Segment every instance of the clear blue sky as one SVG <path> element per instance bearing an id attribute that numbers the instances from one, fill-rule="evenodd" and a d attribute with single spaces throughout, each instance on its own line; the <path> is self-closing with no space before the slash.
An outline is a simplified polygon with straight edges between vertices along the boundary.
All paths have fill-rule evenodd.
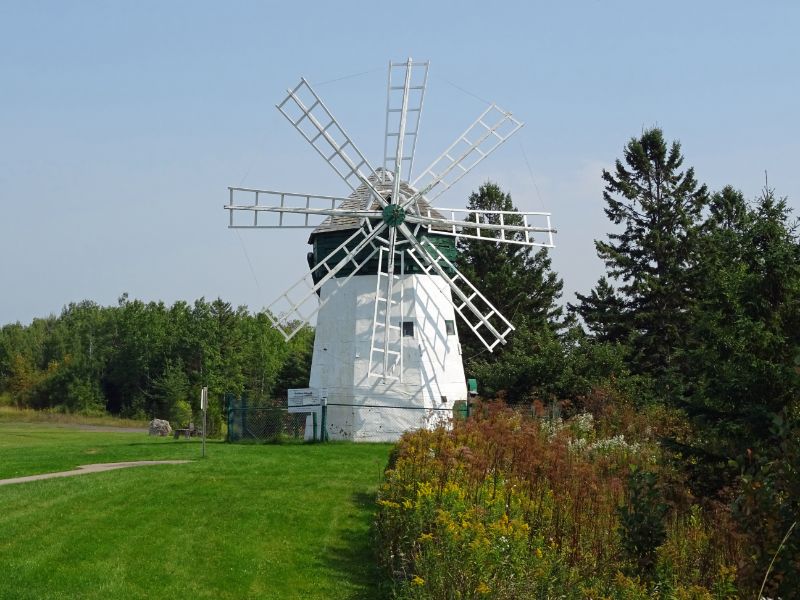
<path id="1" fill-rule="evenodd" d="M 228 231 L 223 207 L 228 184 L 342 196 L 347 189 L 272 106 L 304 74 L 375 166 L 381 162 L 387 62 L 411 57 L 432 61 L 417 155 L 418 168 L 437 156 L 485 107 L 480 98 L 492 99 L 527 123 L 525 129 L 437 202 L 446 206 L 464 206 L 467 194 L 488 178 L 501 184 L 522 210 L 549 209 L 559 230 L 553 264 L 565 281 L 566 298 L 591 287 L 603 270 L 592 245 L 610 229 L 603 213 L 601 168 L 611 166 L 630 137 L 655 124 L 683 144 L 686 161 L 713 190 L 729 183 L 753 198 L 763 185 L 766 168 L 772 188 L 800 207 L 800 2 L 650 2 L 634 1 L 481 3 L 453 2 L 57 2 L 0 0 L 0 324 L 58 313 L 67 302 L 85 299 L 112 305 L 123 292 L 148 301 L 220 297 L 258 310 L 305 272 L 306 231 Z"/>

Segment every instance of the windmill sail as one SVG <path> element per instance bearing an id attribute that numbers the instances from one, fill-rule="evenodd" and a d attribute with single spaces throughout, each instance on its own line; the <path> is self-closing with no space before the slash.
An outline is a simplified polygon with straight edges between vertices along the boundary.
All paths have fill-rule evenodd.
<path id="1" fill-rule="evenodd" d="M 514 329 L 513 325 L 457 269 L 428 239 L 413 244 L 415 249 L 409 253 L 426 274 L 437 274 L 447 282 L 456 298 L 453 303 L 455 309 L 462 319 L 490 352 L 500 343 L 505 344 L 506 338 Z M 448 271 L 455 274 L 451 276 Z"/>
<path id="2" fill-rule="evenodd" d="M 524 124 L 496 105 L 492 104 L 419 176 L 415 179 L 412 185 L 419 190 L 418 196 L 426 196 L 430 203 L 443 193 L 520 129 Z M 411 198 L 408 203 L 412 203 L 416 198 Z M 438 187 L 438 191 L 433 191 Z"/>
<path id="3" fill-rule="evenodd" d="M 370 230 L 368 222 L 348 238 L 342 244 L 313 267 L 311 271 L 294 284 L 267 307 L 274 326 L 281 331 L 287 341 L 291 338 L 315 316 L 329 299 L 329 294 L 324 300 L 316 301 L 320 290 L 327 281 L 335 281 L 337 288 L 345 285 L 379 251 L 379 247 L 374 241 L 385 228 L 384 223 Z M 350 267 L 349 273 L 345 277 L 336 278 L 345 267 Z"/>
<path id="4" fill-rule="evenodd" d="M 276 107 L 288 119 L 295 128 L 354 192 L 363 183 L 373 192 L 375 199 L 382 205 L 386 203 L 374 187 L 369 178 L 375 176 L 375 171 L 306 80 L 302 77 L 300 82 Z"/>
<path id="5" fill-rule="evenodd" d="M 414 62 L 410 60 L 402 62 L 390 62 L 388 72 L 386 118 L 383 171 L 393 171 L 398 155 L 397 150 L 399 138 L 404 137 L 403 152 L 398 156 L 403 165 L 403 169 L 409 181 L 412 171 L 417 139 L 420 126 L 428 73 L 428 62 Z M 400 122 L 404 112 L 407 116 L 408 123 L 401 133 Z M 406 97 L 406 107 L 403 111 L 403 97 Z"/>
<path id="6" fill-rule="evenodd" d="M 388 257 L 390 250 L 386 248 L 380 248 L 375 293 L 375 298 L 368 371 L 370 376 L 385 379 L 403 380 L 403 329 L 404 305 L 403 300 L 404 284 L 404 253 L 397 253 L 396 260 L 400 267 L 398 275 L 388 268 Z M 395 283 L 390 286 L 386 283 L 390 278 Z"/>

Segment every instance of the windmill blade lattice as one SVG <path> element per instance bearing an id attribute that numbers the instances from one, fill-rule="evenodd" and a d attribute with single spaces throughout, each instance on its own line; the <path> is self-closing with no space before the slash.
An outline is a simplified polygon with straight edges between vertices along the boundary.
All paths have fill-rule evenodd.
<path id="1" fill-rule="evenodd" d="M 404 163 L 404 169 L 409 180 L 412 172 L 417 139 L 420 125 L 425 92 L 427 84 L 428 62 L 414 62 L 410 60 L 403 62 L 390 62 L 388 72 L 386 119 L 384 146 L 384 171 L 393 170 L 397 159 L 397 141 L 401 136 L 401 122 L 403 115 L 407 115 L 408 125 L 403 129 L 404 143 L 404 154 L 398 158 Z M 405 97 L 406 101 L 405 110 L 403 103 Z M 403 85 L 397 84 L 402 79 Z"/>
<path id="2" fill-rule="evenodd" d="M 507 335 L 515 328 L 457 269 L 429 240 L 425 239 L 420 242 L 408 231 L 407 236 L 413 248 L 409 253 L 414 260 L 426 274 L 436 274 L 446 281 L 457 299 L 452 304 L 463 320 L 491 352 L 498 343 L 505 344 Z M 471 314 L 475 319 L 474 323 L 470 316 Z M 455 274 L 450 275 L 447 270 Z"/>
<path id="3" fill-rule="evenodd" d="M 403 342 L 402 319 L 404 315 L 404 305 L 403 301 L 405 265 L 403 252 L 396 252 L 401 271 L 398 276 L 388 269 L 384 271 L 383 266 L 387 261 L 390 250 L 382 247 L 379 252 L 378 275 L 376 279 L 375 298 L 368 370 L 370 376 L 403 381 Z M 395 281 L 395 285 L 387 285 L 383 279 L 391 279 Z M 390 295 L 384 295 L 386 289 Z"/>
<path id="4" fill-rule="evenodd" d="M 380 205 L 385 205 L 385 201 L 373 186 L 370 177 L 375 177 L 375 171 L 306 80 L 302 77 L 300 83 L 292 90 L 287 90 L 288 94 L 284 100 L 276 106 L 279 110 L 354 192 L 362 185 L 367 185 Z"/>
<path id="5" fill-rule="evenodd" d="M 229 204 L 225 207 L 229 212 L 229 228 L 316 228 L 325 217 L 340 215 L 350 215 L 351 211 L 336 209 L 340 204 L 347 201 L 347 198 L 328 196 L 229 187 Z M 364 217 L 380 216 L 373 211 L 362 211 Z M 292 220 L 285 218 L 293 214 L 301 216 L 300 220 Z"/>
<path id="6" fill-rule="evenodd" d="M 446 235 L 461 239 L 471 239 L 516 245 L 552 248 L 554 244 L 553 238 L 555 231 L 551 226 L 549 213 L 537 212 L 502 211 L 467 209 L 436 208 L 437 213 L 450 212 L 450 219 L 436 218 L 429 209 L 425 215 L 409 217 L 408 221 L 426 225 L 428 233 Z"/>
<path id="7" fill-rule="evenodd" d="M 473 123 L 467 130 L 424 171 L 411 185 L 420 191 L 405 203 L 409 205 L 416 201 L 418 196 L 424 196 L 431 202 L 448 189 L 519 130 L 524 124 L 516 119 L 509 113 L 492 104 Z M 437 186 L 441 186 L 439 190 L 432 194 Z"/>
<path id="8" fill-rule="evenodd" d="M 377 236 L 387 227 L 382 223 L 373 229 L 368 221 L 343 243 L 266 308 L 274 326 L 281 331 L 287 341 L 293 337 L 302 327 L 309 323 L 331 297 L 329 294 L 324 300 L 319 293 L 325 283 L 332 280 L 336 282 L 338 288 L 344 286 L 381 248 L 376 243 Z M 348 266 L 353 270 L 344 277 L 336 278 L 337 274 Z M 313 301 L 318 295 L 321 299 L 308 307 L 309 301 Z M 288 309 L 280 310 L 287 305 Z"/>

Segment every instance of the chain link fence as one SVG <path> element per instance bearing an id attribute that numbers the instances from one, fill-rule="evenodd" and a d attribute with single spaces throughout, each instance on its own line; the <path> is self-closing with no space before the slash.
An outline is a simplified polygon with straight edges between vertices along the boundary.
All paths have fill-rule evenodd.
<path id="1" fill-rule="evenodd" d="M 232 442 L 248 441 L 269 442 L 288 440 L 297 440 L 302 441 L 306 439 L 306 426 L 309 425 L 309 439 L 315 440 L 316 423 L 314 414 L 310 420 L 307 413 L 290 413 L 286 406 L 285 401 L 273 400 L 249 401 L 246 396 L 238 397 L 228 394 L 225 398 L 227 425 L 227 441 Z"/>
<path id="2" fill-rule="evenodd" d="M 324 432 L 327 439 L 325 428 L 325 406 L 321 416 L 318 411 L 300 412 L 289 412 L 285 399 L 273 399 L 249 400 L 247 396 L 238 397 L 231 394 L 226 394 L 224 400 L 227 429 L 226 441 L 231 442 L 252 441 L 261 442 L 318 440 L 318 432 Z M 457 420 L 465 420 L 471 417 L 477 407 L 471 398 L 465 401 L 457 401 L 451 410 L 451 417 Z M 336 404 L 332 406 L 346 406 Z"/>

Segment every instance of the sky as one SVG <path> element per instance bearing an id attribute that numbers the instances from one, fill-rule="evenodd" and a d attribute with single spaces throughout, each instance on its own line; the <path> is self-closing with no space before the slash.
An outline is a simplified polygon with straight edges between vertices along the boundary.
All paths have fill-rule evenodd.
<path id="1" fill-rule="evenodd" d="M 612 229 L 603 212 L 601 171 L 612 166 L 629 140 L 654 125 L 662 128 L 667 139 L 681 141 L 686 163 L 713 191 L 729 184 L 753 199 L 766 181 L 800 213 L 800 3 L 716 1 L 417 2 L 338 2 L 0 1 L 0 325 L 59 313 L 67 303 L 87 300 L 112 306 L 123 293 L 149 302 L 218 298 L 258 311 L 306 273 L 307 230 L 232 230 L 227 228 L 227 186 L 236 186 L 341 196 L 349 190 L 274 107 L 304 75 L 374 167 L 382 163 L 387 64 L 391 60 L 430 60 L 430 72 L 415 161 L 417 173 L 439 155 L 493 100 L 527 125 L 438 200 L 438 206 L 461 207 L 480 184 L 490 179 L 510 193 L 519 210 L 548 210 L 558 231 L 552 265 L 564 281 L 564 301 L 589 290 L 604 271 L 592 244 Z"/>

